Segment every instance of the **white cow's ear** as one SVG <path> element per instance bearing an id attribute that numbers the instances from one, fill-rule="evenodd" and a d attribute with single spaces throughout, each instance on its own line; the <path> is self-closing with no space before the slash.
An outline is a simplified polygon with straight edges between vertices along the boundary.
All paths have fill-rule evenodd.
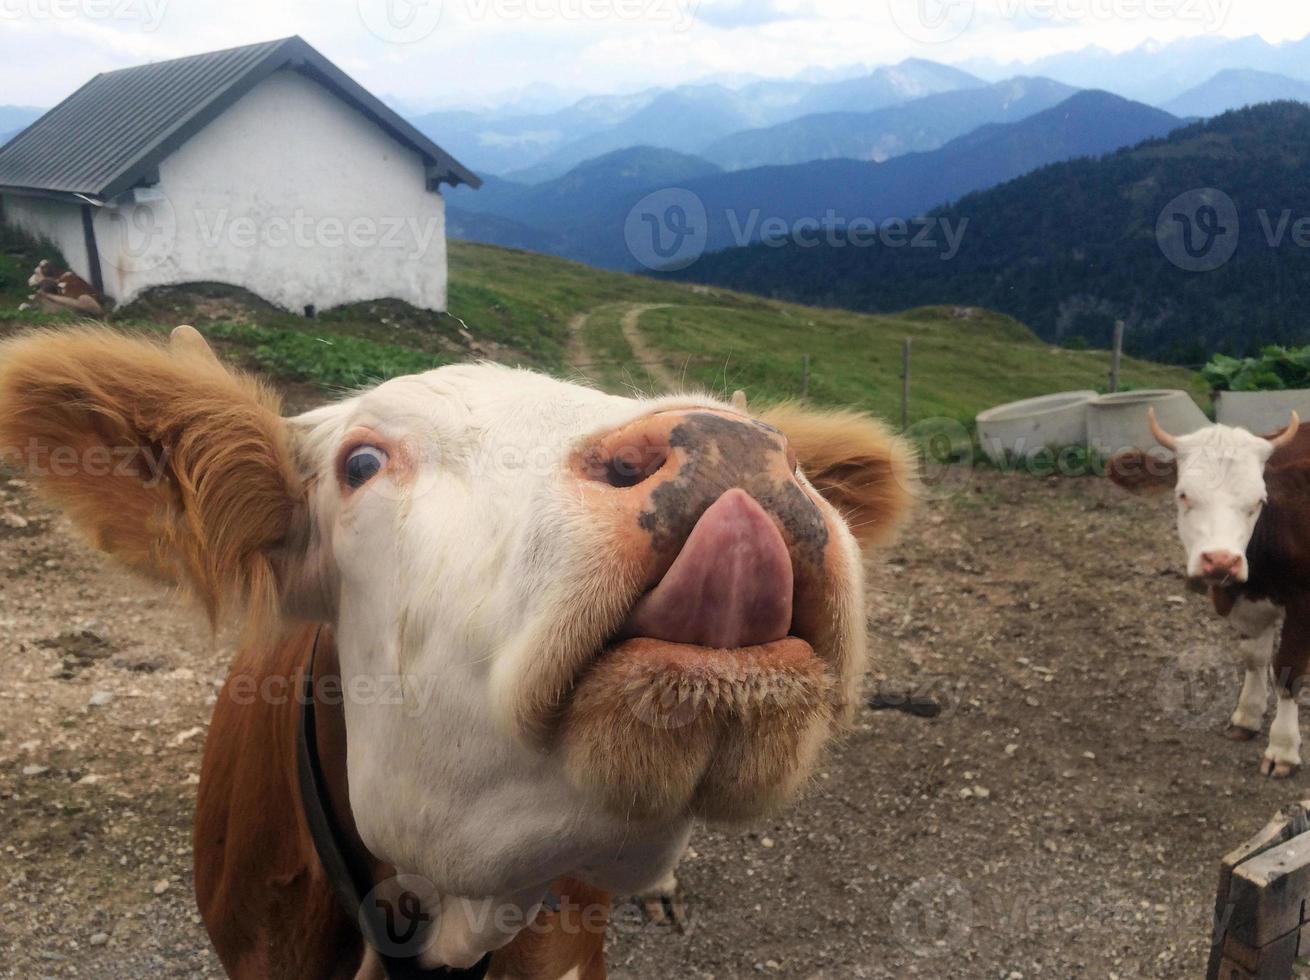
<path id="1" fill-rule="evenodd" d="M 869 416 L 854 411 L 821 411 L 787 402 L 755 413 L 759 419 L 782 431 L 796 455 L 801 470 L 818 491 L 843 515 L 862 548 L 869 550 L 886 542 L 902 525 L 911 511 L 917 483 L 914 451 L 907 442 L 892 434 L 885 426 Z"/>
<path id="2" fill-rule="evenodd" d="M 189 590 L 215 621 L 224 607 L 241 604 L 258 620 L 277 614 L 281 579 L 306 520 L 302 484 L 276 395 L 253 379 L 224 368 L 194 331 L 183 331 L 173 346 L 96 327 L 35 333 L 0 345 L 0 455 L 24 468 L 39 489 L 55 501 L 95 545 L 140 572 Z"/>
<path id="3" fill-rule="evenodd" d="M 1137 494 L 1162 493 L 1172 490 L 1177 482 L 1177 460 L 1172 457 L 1167 458 L 1135 449 L 1114 455 L 1106 464 L 1106 474 L 1117 486 Z"/>

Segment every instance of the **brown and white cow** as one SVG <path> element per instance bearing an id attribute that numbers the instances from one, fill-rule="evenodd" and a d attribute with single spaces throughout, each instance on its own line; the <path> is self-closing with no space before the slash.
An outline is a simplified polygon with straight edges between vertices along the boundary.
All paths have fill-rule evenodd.
<path id="1" fill-rule="evenodd" d="M 57 266 L 49 260 L 43 259 L 38 263 L 28 281 L 28 287 L 42 289 L 45 283 L 53 283 L 56 291 L 58 287 L 58 280 L 66 271 Z"/>
<path id="2" fill-rule="evenodd" d="M 1174 436 L 1163 430 L 1152 413 L 1150 420 L 1155 439 L 1174 455 L 1167 459 L 1134 449 L 1111 458 L 1106 471 L 1115 483 L 1137 493 L 1173 491 L 1177 505 L 1177 525 L 1186 556 L 1186 575 L 1191 585 L 1210 594 L 1216 611 L 1236 629 L 1246 677 L 1227 734 L 1242 741 L 1258 735 L 1266 708 L 1271 663 L 1280 696 L 1260 771 L 1279 779 L 1290 775 L 1301 765 L 1298 711 L 1295 696 L 1305 679 L 1310 658 L 1310 430 L 1302 430 L 1295 412 L 1287 429 L 1265 438 L 1239 428 L 1214 424 L 1187 435 Z M 1285 619 L 1276 654 L 1273 643 L 1280 621 Z"/>
<path id="3" fill-rule="evenodd" d="M 179 327 L 170 346 L 90 328 L 32 335 L 0 346 L 0 443 L 103 551 L 196 597 L 214 621 L 239 608 L 247 628 L 207 736 L 195 827 L 195 879 L 202 916 L 227 972 L 237 978 L 381 977 L 381 961 L 332 890 L 311 838 L 297 776 L 298 689 L 315 648 L 314 681 L 332 681 L 340 697 L 321 697 L 314 740 L 341 833 L 383 894 L 402 876 L 427 882 L 423 963 L 468 967 L 495 950 L 489 976 L 539 980 L 603 978 L 603 927 L 609 892 L 634 893 L 669 874 L 695 818 L 735 822 L 773 811 L 805 784 L 822 745 L 855 706 L 866 655 L 862 555 L 895 528 L 909 504 L 910 462 L 903 445 L 866 417 L 785 408 L 757 419 L 710 397 L 623 398 L 500 365 L 460 365 L 397 379 L 289 420 L 268 388 L 223 368 L 194 330 Z"/>

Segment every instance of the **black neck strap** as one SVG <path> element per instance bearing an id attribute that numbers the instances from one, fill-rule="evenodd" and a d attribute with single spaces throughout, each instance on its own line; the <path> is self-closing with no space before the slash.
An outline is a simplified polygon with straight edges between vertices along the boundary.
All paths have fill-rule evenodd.
<path id="1" fill-rule="evenodd" d="M 389 927 L 380 902 L 365 901 L 375 886 L 364 857 L 346 843 L 333 810 L 317 748 L 314 672 L 321 628 L 316 634 L 304 676 L 300 701 L 300 721 L 297 731 L 298 778 L 303 811 L 319 859 L 347 915 L 357 922 L 366 943 L 379 953 L 388 980 L 483 980 L 490 964 L 491 954 L 469 969 L 438 968 L 426 970 L 415 956 L 392 956 L 383 951 L 396 945 L 389 938 Z"/>

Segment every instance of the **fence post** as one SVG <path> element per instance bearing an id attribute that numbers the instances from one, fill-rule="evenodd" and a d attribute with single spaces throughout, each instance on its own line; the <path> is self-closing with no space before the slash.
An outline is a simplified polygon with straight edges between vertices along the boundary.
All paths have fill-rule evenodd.
<path id="1" fill-rule="evenodd" d="M 800 396 L 803 400 L 808 397 L 808 393 L 810 373 L 810 355 L 804 352 L 803 356 L 802 371 L 801 392 Z"/>
<path id="2" fill-rule="evenodd" d="M 901 395 L 901 432 L 908 430 L 911 352 L 911 339 L 907 337 L 903 343 L 902 391 Z"/>
<path id="3" fill-rule="evenodd" d="M 1114 325 L 1113 344 L 1109 381 L 1109 393 L 1118 392 L 1120 381 L 1120 370 L 1125 328 L 1124 320 L 1117 320 Z"/>

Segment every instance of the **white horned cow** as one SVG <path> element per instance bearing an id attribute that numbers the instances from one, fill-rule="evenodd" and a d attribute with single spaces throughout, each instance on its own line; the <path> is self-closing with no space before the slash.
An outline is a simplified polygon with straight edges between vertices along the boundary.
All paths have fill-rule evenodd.
<path id="1" fill-rule="evenodd" d="M 541 980 L 604 978 L 603 937 L 610 893 L 636 893 L 670 873 L 695 818 L 735 822 L 773 811 L 807 780 L 821 747 L 857 703 L 866 646 L 862 557 L 901 521 L 910 500 L 911 460 L 902 444 L 865 416 L 784 407 L 752 419 L 737 406 L 702 396 L 624 398 L 493 364 L 452 366 L 392 381 L 288 420 L 271 390 L 222 366 L 195 330 L 180 327 L 169 344 L 87 328 L 30 335 L 0 346 L 0 445 L 99 547 L 136 570 L 189 591 L 216 621 L 240 609 L 245 637 L 214 711 L 205 749 L 194 834 L 196 889 L 202 916 L 224 967 L 233 978 L 498 977 Z"/>
<path id="2" fill-rule="evenodd" d="M 1174 492 L 1178 529 L 1185 553 L 1187 581 L 1199 590 L 1208 591 L 1215 609 L 1237 631 L 1245 678 L 1227 733 L 1232 738 L 1245 741 L 1259 734 L 1267 704 L 1271 668 L 1278 687 L 1278 705 L 1260 770 L 1266 775 L 1285 779 L 1301 765 L 1297 692 L 1305 681 L 1310 655 L 1310 451 L 1310 430 L 1302 431 L 1296 412 L 1281 432 L 1262 438 L 1243 429 L 1215 424 L 1186 435 L 1170 435 L 1151 413 L 1150 424 L 1156 440 L 1174 455 L 1168 460 L 1136 449 L 1114 456 L 1106 468 L 1112 481 L 1133 492 Z M 1280 623 L 1285 618 L 1276 654 L 1273 643 Z"/>

